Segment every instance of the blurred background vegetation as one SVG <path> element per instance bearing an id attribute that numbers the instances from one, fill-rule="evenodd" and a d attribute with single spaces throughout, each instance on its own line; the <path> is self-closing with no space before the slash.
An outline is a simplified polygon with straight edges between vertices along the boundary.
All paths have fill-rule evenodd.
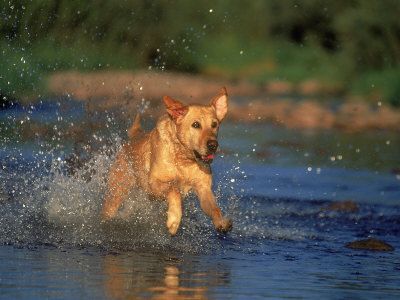
<path id="1" fill-rule="evenodd" d="M 0 94 L 17 97 L 24 95 L 39 96 L 43 91 L 43 78 L 50 72 L 74 69 L 86 71 L 105 69 L 147 69 L 170 70 L 204 74 L 235 80 L 247 79 L 260 84 L 273 80 L 279 80 L 295 83 L 311 79 L 335 87 L 350 95 L 376 95 L 392 105 L 400 106 L 400 0 L 342 0 L 330 1 L 308 0 L 303 1 L 283 0 L 260 0 L 244 1 L 206 0 L 202 1 L 170 0 L 151 1 L 139 0 L 114 1 L 104 0 L 31 0 L 13 1 L 2 1 L 0 12 L 0 46 L 1 50 L 0 71 Z"/>

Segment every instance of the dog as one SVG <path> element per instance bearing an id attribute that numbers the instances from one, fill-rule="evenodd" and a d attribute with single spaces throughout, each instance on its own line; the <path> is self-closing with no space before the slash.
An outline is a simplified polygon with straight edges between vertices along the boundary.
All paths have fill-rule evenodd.
<path id="1" fill-rule="evenodd" d="M 198 196 L 202 210 L 210 217 L 217 231 L 225 233 L 231 230 L 233 221 L 224 217 L 216 202 L 212 189 L 212 172 L 210 166 L 215 156 L 218 146 L 217 136 L 220 125 L 227 113 L 228 107 L 228 95 L 226 89 L 222 88 L 221 92 L 211 100 L 210 105 L 186 105 L 168 96 L 164 96 L 163 100 L 167 113 L 158 120 L 154 129 L 147 133 L 143 133 L 138 115 L 128 132 L 129 141 L 123 145 L 110 169 L 108 181 L 108 189 L 102 207 L 102 219 L 106 220 L 115 217 L 122 203 L 131 189 L 136 188 L 140 189 L 152 197 L 166 199 L 168 206 L 166 225 L 170 234 L 175 236 L 180 225 L 182 216 L 182 200 L 190 191 L 194 191 Z"/>

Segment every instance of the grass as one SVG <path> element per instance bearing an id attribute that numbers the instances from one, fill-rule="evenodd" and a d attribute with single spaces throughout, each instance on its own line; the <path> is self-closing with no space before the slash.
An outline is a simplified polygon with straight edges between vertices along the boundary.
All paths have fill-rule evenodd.
<path id="1" fill-rule="evenodd" d="M 81 71 L 93 71 L 103 69 L 133 69 L 137 67 L 134 58 L 127 51 L 121 50 L 117 51 L 107 47 L 100 48 L 85 44 L 75 44 L 70 47 L 58 45 L 50 41 L 46 41 L 28 47 L 24 46 L 4 43 L 0 43 L 0 47 L 2 50 L 2 58 L 0 61 L 0 94 L 9 96 L 13 98 L 30 98 L 38 97 L 46 93 L 45 78 L 48 74 L 53 72 L 73 69 Z"/>
<path id="2" fill-rule="evenodd" d="M 340 68 L 336 57 L 325 52 L 321 49 L 317 47 L 303 47 L 285 42 L 266 43 L 260 42 L 244 42 L 228 36 L 222 38 L 218 37 L 209 39 L 201 45 L 199 53 L 197 57 L 196 62 L 202 72 L 212 74 L 219 75 L 230 79 L 247 78 L 258 83 L 264 83 L 270 80 L 285 80 L 296 83 L 309 79 L 318 79 L 331 82 L 338 82 L 342 81 L 343 75 L 343 69 Z"/>
<path id="3" fill-rule="evenodd" d="M 222 37 L 210 36 L 201 40 L 196 49 L 190 55 L 180 56 L 183 66 L 193 65 L 201 73 L 235 80 L 246 79 L 258 84 L 264 84 L 272 80 L 280 80 L 298 83 L 311 79 L 332 87 L 338 87 L 350 94 L 363 96 L 365 98 L 377 98 L 394 106 L 400 106 L 400 68 L 393 68 L 380 71 L 368 71 L 355 75 L 346 65 L 339 55 L 330 54 L 316 46 L 300 46 L 285 42 L 277 41 L 273 43 L 267 43 L 259 41 L 243 41 L 233 36 L 226 35 Z M 1 42 L 2 59 L 0 61 L 0 94 L 17 99 L 26 98 L 36 98 L 46 93 L 45 78 L 49 73 L 65 70 L 94 71 L 104 69 L 113 69 L 130 70 L 147 67 L 138 64 L 140 54 L 134 54 L 123 48 L 117 50 L 110 46 L 97 47 L 80 41 L 69 47 L 65 45 L 59 45 L 49 39 L 36 44 L 29 45 L 29 47 Z"/>
<path id="4" fill-rule="evenodd" d="M 132 69 L 136 67 L 135 61 L 128 51 L 120 50 L 117 51 L 111 47 L 103 46 L 105 47 L 97 47 L 83 43 L 78 43 L 70 47 L 61 46 L 49 41 L 32 46 L 32 55 L 41 70 L 45 72 L 51 72 L 63 70 L 74 69 L 84 71 L 92 71 L 106 68 L 123 69 Z"/>
<path id="5" fill-rule="evenodd" d="M 249 79 L 255 83 L 262 84 L 272 80 L 282 80 L 297 84 L 306 80 L 317 80 L 325 86 L 333 87 L 352 95 L 357 95 L 367 99 L 380 97 L 379 101 L 383 101 L 393 106 L 400 106 L 400 67 L 387 69 L 380 71 L 371 70 L 356 74 L 350 69 L 350 65 L 339 55 L 333 55 L 316 46 L 300 46 L 285 42 L 277 41 L 273 44 L 260 42 L 244 42 L 229 36 L 208 39 L 202 43 L 194 58 L 194 64 L 198 65 L 201 73 L 223 77 L 229 79 Z"/>
<path id="6" fill-rule="evenodd" d="M 0 92 L 2 96 L 8 96 L 15 98 L 25 95 L 29 95 L 43 89 L 41 78 L 41 73 L 34 61 L 32 59 L 32 55 L 22 47 L 16 47 L 13 45 L 2 43 L 0 45 L 2 53 L 2 58 L 0 61 Z"/>
<path id="7" fill-rule="evenodd" d="M 386 70 L 378 71 L 370 71 L 362 74 L 354 80 L 353 84 L 350 87 L 350 92 L 357 95 L 370 95 L 371 101 L 384 101 L 388 103 L 393 106 L 400 107 L 400 68 L 391 68 Z"/>

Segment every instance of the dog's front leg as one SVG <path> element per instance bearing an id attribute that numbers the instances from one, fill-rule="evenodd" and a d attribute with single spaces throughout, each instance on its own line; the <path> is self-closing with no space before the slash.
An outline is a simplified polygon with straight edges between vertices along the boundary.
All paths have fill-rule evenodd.
<path id="1" fill-rule="evenodd" d="M 210 186 L 196 186 L 196 192 L 199 198 L 201 207 L 204 212 L 211 218 L 214 225 L 217 230 L 221 232 L 229 232 L 232 228 L 232 220 L 223 217 L 221 210 L 218 206 L 216 202 L 215 197 L 211 189 L 211 183 Z"/>
<path id="2" fill-rule="evenodd" d="M 181 222 L 182 214 L 182 203 L 181 196 L 179 190 L 175 189 L 173 189 L 168 192 L 167 197 L 168 205 L 167 222 L 167 226 L 169 231 L 171 235 L 175 235 L 178 229 Z"/>

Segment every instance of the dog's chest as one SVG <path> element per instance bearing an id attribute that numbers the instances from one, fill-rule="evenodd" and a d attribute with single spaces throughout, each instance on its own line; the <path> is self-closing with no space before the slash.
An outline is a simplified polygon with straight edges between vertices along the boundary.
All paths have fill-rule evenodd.
<path id="1" fill-rule="evenodd" d="M 154 164 L 149 174 L 149 178 L 150 186 L 152 193 L 158 194 L 162 194 L 167 192 L 170 188 L 174 187 L 179 189 L 182 194 L 187 194 L 194 186 L 196 181 L 199 180 L 199 176 L 201 171 L 194 165 L 184 166 L 177 166 L 173 164 L 165 164 L 160 165 Z"/>

